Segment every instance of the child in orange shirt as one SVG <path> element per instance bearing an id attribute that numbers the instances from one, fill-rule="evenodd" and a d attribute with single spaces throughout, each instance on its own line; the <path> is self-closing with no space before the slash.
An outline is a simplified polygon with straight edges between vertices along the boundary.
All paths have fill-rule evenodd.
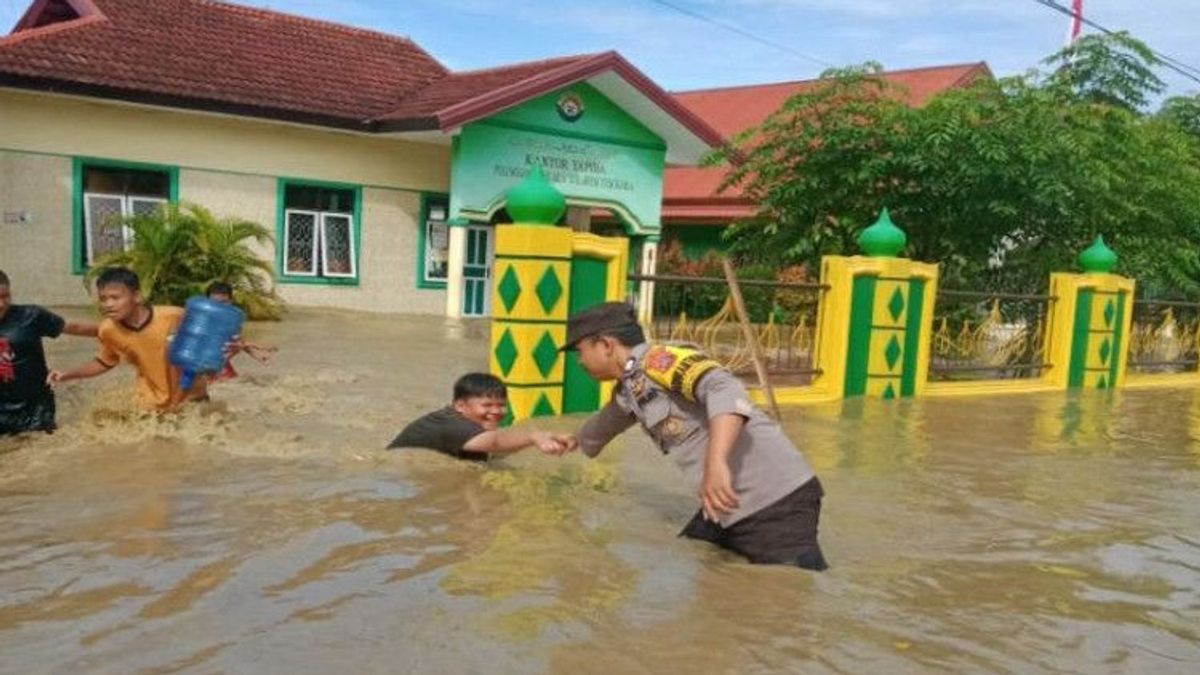
<path id="1" fill-rule="evenodd" d="M 105 317 L 99 327 L 100 348 L 94 360 L 64 372 L 56 370 L 51 372 L 46 381 L 52 385 L 77 379 L 91 378 L 109 371 L 123 359 L 137 370 L 137 399 L 140 406 L 161 411 L 174 409 L 185 401 L 201 399 L 207 397 L 206 378 L 198 378 L 191 390 L 183 391 L 180 386 L 180 371 L 170 364 L 168 357 L 169 345 L 184 316 L 183 308 L 172 306 L 153 306 L 144 304 L 140 290 L 140 281 L 136 273 L 125 268 L 113 267 L 104 270 L 97 279 L 96 285 L 100 307 Z"/>

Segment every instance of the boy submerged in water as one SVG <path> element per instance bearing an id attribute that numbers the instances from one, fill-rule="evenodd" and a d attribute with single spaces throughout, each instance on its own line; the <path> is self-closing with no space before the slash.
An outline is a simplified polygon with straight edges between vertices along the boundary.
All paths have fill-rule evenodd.
<path id="1" fill-rule="evenodd" d="M 426 415 L 412 422 L 389 444 L 388 449 L 411 447 L 432 449 L 457 458 L 485 462 L 490 455 L 510 454 L 534 445 L 545 454 L 560 455 L 575 448 L 575 440 L 569 435 L 522 429 L 500 429 L 499 425 L 508 410 L 506 386 L 498 377 L 482 373 L 469 373 L 458 379 L 453 388 L 453 400 L 451 405 Z"/>
<path id="2" fill-rule="evenodd" d="M 56 407 L 54 393 L 46 383 L 48 372 L 42 342 L 43 338 L 56 338 L 63 333 L 83 337 L 96 337 L 97 327 L 93 324 L 66 321 L 60 316 L 38 305 L 13 305 L 9 277 L 0 270 L 0 436 L 30 431 L 52 432 L 56 427 L 55 413 Z"/>
<path id="3" fill-rule="evenodd" d="M 577 350 L 580 364 L 595 380 L 617 380 L 612 399 L 579 431 L 580 450 L 593 458 L 615 437 L 638 421 L 663 453 L 673 459 L 700 497 L 701 507 L 680 535 L 707 541 L 745 556 L 751 563 L 792 565 L 818 571 L 828 568 L 816 538 L 823 489 L 806 459 L 775 422 L 750 403 L 745 386 L 731 373 L 701 353 L 685 348 L 648 345 L 630 304 L 611 302 L 589 308 L 569 319 L 565 350 Z"/>
<path id="4" fill-rule="evenodd" d="M 48 375 L 47 382 L 52 385 L 72 380 L 90 378 L 106 373 L 123 360 L 134 366 L 137 373 L 136 385 L 137 401 L 141 406 L 161 411 L 174 409 L 187 400 L 198 400 L 207 397 L 206 378 L 198 377 L 191 390 L 181 390 L 179 370 L 171 365 L 168 358 L 169 345 L 184 316 L 183 308 L 172 306 L 151 306 L 143 302 L 138 275 L 131 270 L 119 267 L 103 269 L 96 281 L 99 305 L 105 317 L 99 327 L 100 350 L 92 361 L 64 372 L 55 370 Z"/>
<path id="5" fill-rule="evenodd" d="M 230 343 L 227 350 L 227 355 L 224 366 L 220 372 L 213 376 L 213 381 L 227 380 L 235 378 L 239 375 L 232 365 L 232 358 L 243 351 L 260 363 L 266 364 L 278 348 L 270 345 L 264 345 L 247 341 L 238 334 Z M 210 284 L 205 291 L 206 297 L 216 302 L 227 304 L 233 304 L 233 290 L 231 285 L 225 282 L 217 281 Z"/>

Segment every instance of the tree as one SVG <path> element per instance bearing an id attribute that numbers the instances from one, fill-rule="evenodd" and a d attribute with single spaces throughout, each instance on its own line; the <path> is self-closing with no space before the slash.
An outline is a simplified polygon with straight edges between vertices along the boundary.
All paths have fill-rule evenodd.
<path id="1" fill-rule="evenodd" d="M 221 280 L 234 288 L 234 300 L 252 319 L 278 319 L 282 312 L 282 303 L 272 287 L 273 266 L 255 253 L 250 244 L 264 245 L 272 241 L 268 230 L 259 224 L 235 218 L 218 219 L 207 209 L 198 204 L 166 205 L 153 215 L 131 217 L 111 227 L 129 226 L 133 234 L 129 248 L 99 259 L 85 277 L 85 284 L 90 285 L 105 266 L 127 266 L 139 275 L 144 296 L 151 303 L 182 305 L 191 296 L 203 293 L 210 283 Z"/>
<path id="2" fill-rule="evenodd" d="M 1144 110 L 1151 96 L 1162 92 L 1166 85 L 1153 71 L 1161 62 L 1149 47 L 1131 36 L 1125 30 L 1102 35 L 1094 34 L 1084 35 L 1070 45 L 1044 60 L 1044 64 L 1056 66 L 1047 82 L 1048 86 L 1067 90 L 1078 100 L 1120 107 L 1133 111 Z"/>
<path id="3" fill-rule="evenodd" d="M 1189 96 L 1181 96 L 1171 97 L 1165 100 L 1157 115 L 1162 120 L 1175 125 L 1191 134 L 1200 142 L 1200 93 Z"/>
<path id="4" fill-rule="evenodd" d="M 757 128 L 742 135 L 713 158 L 731 164 L 725 186 L 737 185 L 760 206 L 756 217 L 733 225 L 726 235 L 738 257 L 781 265 L 802 263 L 815 271 L 821 255 L 857 253 L 855 238 L 885 205 L 909 236 L 907 256 L 941 263 L 944 284 L 982 289 L 1029 291 L 1045 287 L 1048 273 L 1073 268 L 1075 255 L 1101 232 L 1121 255 L 1126 273 L 1167 288 L 1167 251 L 1194 240 L 1200 217 L 1200 162 L 1189 137 L 1177 125 L 1136 113 L 1139 96 L 1155 90 L 1155 79 L 1138 80 L 1141 70 L 1125 62 L 1127 55 L 1142 55 L 1125 36 L 1098 39 L 1055 57 L 1072 71 L 981 81 L 967 88 L 944 92 L 919 109 L 903 105 L 896 89 L 877 77 L 877 64 L 827 73 L 819 87 L 795 97 Z M 1119 58 L 1109 69 L 1104 58 Z"/>

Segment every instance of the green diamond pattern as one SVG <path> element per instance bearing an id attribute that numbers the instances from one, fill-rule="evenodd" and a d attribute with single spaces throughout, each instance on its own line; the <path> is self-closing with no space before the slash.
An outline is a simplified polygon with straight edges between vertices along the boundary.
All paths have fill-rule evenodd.
<path id="1" fill-rule="evenodd" d="M 518 300 L 522 290 L 516 273 L 513 265 L 509 265 L 500 282 L 498 289 L 500 297 L 507 311 L 511 312 Z"/>
<path id="2" fill-rule="evenodd" d="M 548 266 L 538 283 L 535 290 L 538 298 L 545 313 L 550 314 L 563 294 L 563 287 L 553 266 Z"/>
<path id="3" fill-rule="evenodd" d="M 889 382 L 882 394 L 882 398 L 885 400 L 890 400 L 896 398 L 895 390 L 893 384 Z"/>
<path id="4" fill-rule="evenodd" d="M 1099 355 L 1101 362 L 1101 364 L 1107 366 L 1111 352 L 1111 344 L 1109 338 L 1106 337 L 1102 342 L 1099 351 Z"/>
<path id="5" fill-rule="evenodd" d="M 558 348 L 553 338 L 549 332 L 545 332 L 534 349 L 532 355 L 537 366 L 543 377 L 548 377 L 557 362 L 559 355 Z"/>
<path id="6" fill-rule="evenodd" d="M 902 352 L 900 343 L 896 335 L 893 335 L 886 346 L 884 355 L 886 359 L 887 366 L 889 370 L 893 370 Z"/>
<path id="7" fill-rule="evenodd" d="M 500 422 L 500 426 L 506 428 L 512 425 L 515 419 L 515 418 L 510 407 Z"/>
<path id="8" fill-rule="evenodd" d="M 896 287 L 887 306 L 893 320 L 898 321 L 905 307 L 904 297 L 900 287 Z"/>
<path id="9" fill-rule="evenodd" d="M 504 333 L 494 349 L 494 354 L 502 371 L 503 375 L 507 376 L 510 373 L 518 355 L 518 350 L 510 329 L 506 329 Z"/>
<path id="10" fill-rule="evenodd" d="M 1107 382 L 1105 376 L 1101 375 L 1097 383 L 1097 389 L 1107 389 Z"/>
<path id="11" fill-rule="evenodd" d="M 536 417 L 543 416 L 552 416 L 556 414 L 552 404 L 544 393 L 542 393 L 539 398 L 532 412 L 532 416 Z"/>
<path id="12" fill-rule="evenodd" d="M 1106 304 L 1103 316 L 1105 321 L 1106 327 L 1111 328 L 1113 323 L 1115 312 L 1115 307 L 1113 299 L 1109 299 Z"/>

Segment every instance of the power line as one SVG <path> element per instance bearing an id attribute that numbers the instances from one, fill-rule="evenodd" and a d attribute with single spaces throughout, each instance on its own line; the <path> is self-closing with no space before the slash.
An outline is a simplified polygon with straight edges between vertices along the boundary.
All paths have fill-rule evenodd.
<path id="1" fill-rule="evenodd" d="M 836 67 L 837 65 L 798 51 L 788 46 L 770 39 L 759 36 L 735 25 L 703 15 L 695 11 L 666 0 L 650 0 L 655 3 L 695 19 L 718 27 L 759 43 L 788 53 L 804 60 L 830 68 Z"/>
<path id="2" fill-rule="evenodd" d="M 1200 83 L 1200 68 L 1194 67 L 1166 54 L 1151 49 L 1151 53 L 1167 68 L 1193 81 Z M 1060 4 L 1054 0 L 1032 0 L 1036 3 L 1071 17 L 1076 17 L 1075 11 L 1070 8 Z M 1077 17 L 1085 24 L 1102 32 L 1107 35 L 1111 35 L 1116 32 L 1105 27 L 1081 15 Z"/>

